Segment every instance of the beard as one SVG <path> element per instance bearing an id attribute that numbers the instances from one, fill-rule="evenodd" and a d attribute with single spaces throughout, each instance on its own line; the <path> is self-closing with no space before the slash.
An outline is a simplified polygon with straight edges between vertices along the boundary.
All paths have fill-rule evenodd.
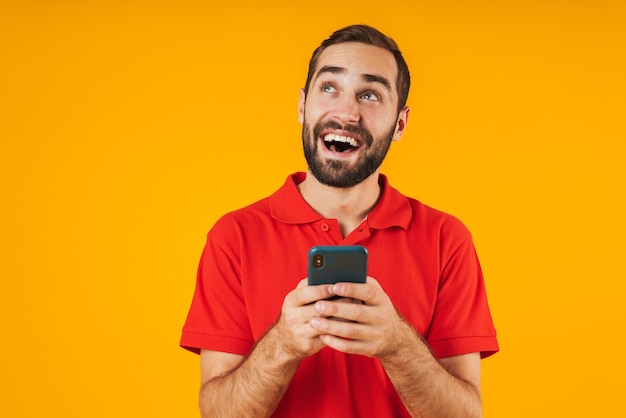
<path id="1" fill-rule="evenodd" d="M 316 123 L 312 130 L 310 124 L 305 121 L 303 124 L 302 135 L 304 154 L 310 170 L 316 179 L 321 183 L 330 187 L 343 188 L 353 187 L 362 182 L 376 171 L 382 163 L 390 147 L 395 131 L 395 123 L 387 133 L 379 138 L 374 138 L 370 132 L 358 126 L 349 125 L 343 126 L 336 122 Z M 365 147 L 356 163 L 330 159 L 323 159 L 318 152 L 319 143 L 318 139 L 322 131 L 327 129 L 341 129 L 356 135 L 363 141 L 361 147 Z"/>

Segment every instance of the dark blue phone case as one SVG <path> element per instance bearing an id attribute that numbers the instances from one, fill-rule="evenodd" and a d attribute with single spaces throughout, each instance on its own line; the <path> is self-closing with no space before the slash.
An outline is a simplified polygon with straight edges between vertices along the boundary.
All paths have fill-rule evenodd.
<path id="1" fill-rule="evenodd" d="M 367 275 L 367 268 L 368 253 L 366 248 L 362 246 L 315 246 L 310 249 L 308 253 L 308 285 L 333 284 L 337 282 L 348 282 L 365 283 Z"/>

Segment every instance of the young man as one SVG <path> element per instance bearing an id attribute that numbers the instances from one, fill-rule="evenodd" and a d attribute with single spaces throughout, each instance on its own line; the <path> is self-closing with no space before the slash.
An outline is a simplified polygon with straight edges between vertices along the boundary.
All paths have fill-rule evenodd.
<path id="1" fill-rule="evenodd" d="M 482 275 L 469 232 L 457 219 L 428 207 L 392 188 L 378 170 L 392 142 L 401 138 L 408 121 L 409 107 L 405 107 L 409 86 L 409 71 L 394 41 L 368 26 L 350 26 L 336 32 L 313 53 L 305 88 L 301 91 L 299 107 L 303 146 L 309 168 L 306 173 L 293 173 L 279 190 L 267 198 L 221 218 L 210 231 L 200 264 L 196 289 L 180 345 L 201 355 L 200 409 L 204 417 L 480 417 L 480 359 L 499 350 L 488 306 Z M 306 286 L 306 253 L 314 245 L 364 245 L 370 252 L 367 283 Z"/>

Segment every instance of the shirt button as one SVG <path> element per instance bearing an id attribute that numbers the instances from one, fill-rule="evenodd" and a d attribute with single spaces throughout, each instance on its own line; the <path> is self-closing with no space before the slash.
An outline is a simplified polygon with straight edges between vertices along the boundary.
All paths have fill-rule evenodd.
<path id="1" fill-rule="evenodd" d="M 320 229 L 325 232 L 329 231 L 330 227 L 328 224 L 324 223 L 320 225 Z"/>

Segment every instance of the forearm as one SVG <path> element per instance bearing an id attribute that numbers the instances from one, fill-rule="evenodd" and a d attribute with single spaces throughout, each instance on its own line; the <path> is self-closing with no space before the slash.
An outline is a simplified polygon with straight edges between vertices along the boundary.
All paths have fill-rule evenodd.
<path id="1" fill-rule="evenodd" d="M 248 357 L 243 360 L 238 367 L 224 374 L 207 381 L 201 388 L 200 395 L 200 408 L 202 417 L 220 418 L 225 417 L 265 417 L 270 416 L 277 406 L 290 382 L 299 364 L 299 360 L 294 356 L 282 351 L 275 335 L 270 329 L 263 339 L 256 345 Z"/>
<path id="2" fill-rule="evenodd" d="M 410 325 L 405 323 L 406 329 L 394 352 L 381 358 L 381 362 L 406 407 L 413 417 L 480 417 L 482 413 L 482 406 L 479 388 L 473 384 L 455 376 L 446 370 L 442 364 L 435 358 L 427 344 L 413 329 Z"/>

